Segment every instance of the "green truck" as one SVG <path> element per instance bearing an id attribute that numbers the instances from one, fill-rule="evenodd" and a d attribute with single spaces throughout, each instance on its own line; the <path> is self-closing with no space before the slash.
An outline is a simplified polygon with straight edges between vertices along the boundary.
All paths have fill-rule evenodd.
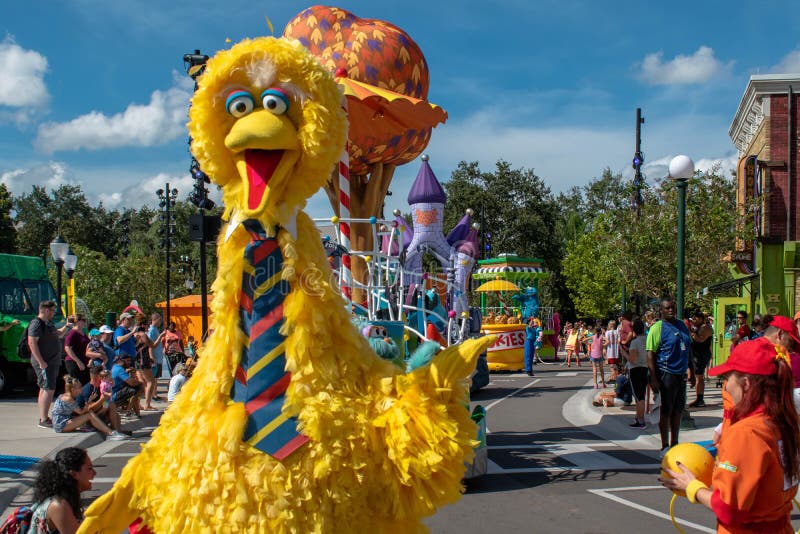
<path id="1" fill-rule="evenodd" d="M 26 385 L 34 381 L 35 377 L 28 359 L 20 358 L 17 353 L 18 342 L 28 324 L 38 313 L 39 303 L 43 300 L 57 301 L 55 291 L 49 279 L 44 260 L 39 257 L 0 254 L 0 325 L 9 325 L 16 319 L 21 323 L 0 334 L 0 393 L 6 392 L 16 385 Z M 54 321 L 58 323 L 64 320 L 63 314 L 58 310 Z"/>

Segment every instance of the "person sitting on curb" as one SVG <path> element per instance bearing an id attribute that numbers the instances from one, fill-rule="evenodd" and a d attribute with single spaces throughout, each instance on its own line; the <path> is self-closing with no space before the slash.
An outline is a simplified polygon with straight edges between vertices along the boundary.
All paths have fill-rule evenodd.
<path id="1" fill-rule="evenodd" d="M 187 380 L 187 374 L 188 370 L 183 363 L 178 363 L 173 370 L 173 375 L 170 380 L 167 399 L 170 403 L 174 401 L 176 396 L 180 391 Z"/>
<path id="2" fill-rule="evenodd" d="M 101 432 L 111 441 L 127 440 L 127 436 L 110 428 L 93 412 L 86 407 L 80 408 L 77 400 L 82 388 L 80 381 L 67 375 L 64 379 L 65 383 L 65 393 L 58 397 L 53 404 L 51 416 L 53 421 L 53 428 L 56 433 L 72 432 L 88 423 Z"/>
<path id="3" fill-rule="evenodd" d="M 83 409 L 88 406 L 88 410 L 96 414 L 106 421 L 114 431 L 121 432 L 121 423 L 116 404 L 111 399 L 111 391 L 108 391 L 104 394 L 101 390 L 102 380 L 102 374 L 109 372 L 104 370 L 99 366 L 93 366 L 89 368 L 90 381 L 82 389 L 80 395 L 76 398 L 79 408 Z"/>
<path id="4" fill-rule="evenodd" d="M 112 390 L 112 400 L 116 403 L 120 410 L 131 410 L 136 418 L 140 418 L 140 405 L 139 401 L 143 388 L 142 384 L 138 381 L 135 375 L 135 371 L 132 373 L 128 371 L 132 366 L 132 356 L 127 354 L 120 354 L 116 359 L 111 371 L 114 384 Z"/>

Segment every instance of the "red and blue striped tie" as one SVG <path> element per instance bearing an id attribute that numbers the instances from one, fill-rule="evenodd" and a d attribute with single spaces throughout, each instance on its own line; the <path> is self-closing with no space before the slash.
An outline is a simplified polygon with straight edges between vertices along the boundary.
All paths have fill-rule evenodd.
<path id="1" fill-rule="evenodd" d="M 282 412 L 286 391 L 292 375 L 286 370 L 285 337 L 279 332 L 284 322 L 283 306 L 284 300 L 290 289 L 289 283 L 280 278 L 283 259 L 276 237 L 268 237 L 261 223 L 253 219 L 248 219 L 242 223 L 252 238 L 245 250 L 240 301 L 240 325 L 247 338 L 236 373 L 232 394 L 233 401 L 244 403 L 249 416 L 243 437 L 244 441 L 279 460 L 283 460 L 309 439 L 297 431 L 297 417 L 286 417 Z"/>

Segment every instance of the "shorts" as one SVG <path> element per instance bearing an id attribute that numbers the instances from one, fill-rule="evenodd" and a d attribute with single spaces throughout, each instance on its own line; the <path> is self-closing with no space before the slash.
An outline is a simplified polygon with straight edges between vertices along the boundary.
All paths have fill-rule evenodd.
<path id="1" fill-rule="evenodd" d="M 636 401 L 644 401 L 649 378 L 649 369 L 646 367 L 633 367 L 629 369 L 629 376 L 633 391 L 633 396 Z"/>
<path id="2" fill-rule="evenodd" d="M 618 358 L 609 358 L 607 361 L 609 365 L 617 365 L 617 364 L 619 360 Z"/>
<path id="3" fill-rule="evenodd" d="M 661 403 L 661 415 L 662 417 L 676 413 L 681 413 L 685 409 L 686 403 L 686 392 L 687 378 L 686 374 L 673 374 L 660 370 L 657 373 L 657 380 L 659 388 Z"/>
<path id="4" fill-rule="evenodd" d="M 113 399 L 116 404 L 120 406 L 124 406 L 129 400 L 139 393 L 140 388 L 132 386 L 125 384 L 113 395 Z"/>
<path id="5" fill-rule="evenodd" d="M 603 362 L 603 358 L 601 357 L 596 357 L 598 358 L 592 357 L 590 357 L 590 361 L 594 364 L 601 363 Z"/>
<path id="6" fill-rule="evenodd" d="M 43 370 L 39 365 L 35 358 L 31 357 L 31 364 L 37 378 L 37 384 L 40 389 L 47 390 L 55 390 L 57 386 L 57 382 L 60 369 L 60 362 L 58 358 L 52 361 L 46 361 L 47 367 Z"/>
<path id="7" fill-rule="evenodd" d="M 709 352 L 707 353 L 693 354 L 694 368 L 696 375 L 703 375 L 708 367 L 711 359 L 711 353 Z"/>

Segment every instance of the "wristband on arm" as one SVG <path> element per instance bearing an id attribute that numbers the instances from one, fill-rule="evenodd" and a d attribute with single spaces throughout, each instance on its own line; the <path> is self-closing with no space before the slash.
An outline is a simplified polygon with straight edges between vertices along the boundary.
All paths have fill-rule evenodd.
<path id="1" fill-rule="evenodd" d="M 699 480 L 695 479 L 690 482 L 687 486 L 685 492 L 688 500 L 692 503 L 696 503 L 698 502 L 696 498 L 697 492 L 701 489 L 707 489 L 707 487 L 704 483 Z"/>

